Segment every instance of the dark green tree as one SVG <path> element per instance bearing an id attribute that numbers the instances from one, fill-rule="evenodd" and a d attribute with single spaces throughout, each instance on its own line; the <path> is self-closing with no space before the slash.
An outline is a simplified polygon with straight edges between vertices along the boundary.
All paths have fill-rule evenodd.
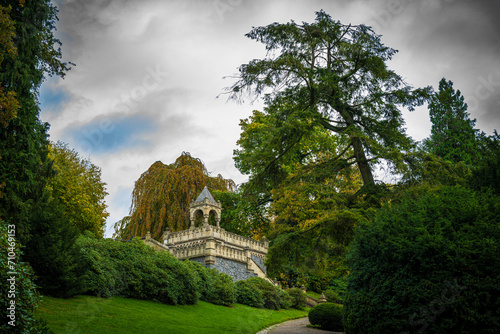
<path id="1" fill-rule="evenodd" d="M 348 280 L 347 295 L 344 301 L 344 321 L 345 333 L 351 334 L 364 333 L 496 333 L 500 331 L 500 227 L 498 219 L 500 212 L 500 200 L 490 191 L 478 192 L 462 187 L 440 186 L 422 193 L 409 193 L 382 208 L 374 220 L 358 229 L 347 258 L 351 272 Z"/>
<path id="2" fill-rule="evenodd" d="M 13 118 L 5 127 L 0 127 L 0 168 L 1 182 L 4 186 L 0 200 L 0 217 L 7 222 L 16 224 L 18 237 L 23 244 L 28 245 L 34 216 L 45 200 L 44 192 L 46 180 L 50 177 L 52 172 L 48 155 L 48 147 L 47 132 L 49 125 L 39 120 L 38 91 L 45 74 L 64 76 L 64 71 L 68 69 L 66 65 L 60 61 L 61 51 L 53 48 L 60 43 L 52 34 L 57 18 L 57 9 L 48 1 L 29 0 L 25 1 L 3 0 L 0 5 L 4 7 L 11 7 L 10 18 L 14 23 L 15 30 L 14 45 L 17 51 L 17 57 L 6 57 L 1 64 L 0 81 L 5 90 L 15 93 L 20 107 L 17 111 L 17 117 Z"/>
<path id="3" fill-rule="evenodd" d="M 403 127 L 404 123 L 399 107 L 406 107 L 411 110 L 425 101 L 431 88 L 413 90 L 398 74 L 388 68 L 387 63 L 397 51 L 384 45 L 371 28 L 364 25 L 346 25 L 334 20 L 323 11 L 318 11 L 315 22 L 298 24 L 294 21 L 284 24 L 276 23 L 252 29 L 246 36 L 264 44 L 268 52 L 266 58 L 253 60 L 240 66 L 238 80 L 228 91 L 230 98 L 242 99 L 245 94 L 252 96 L 264 96 L 266 107 L 263 115 L 272 115 L 276 121 L 274 130 L 265 133 L 261 140 L 266 145 L 248 152 L 245 147 L 235 152 L 235 159 L 238 167 L 243 173 L 250 174 L 250 183 L 258 179 L 272 180 L 281 176 L 283 162 L 305 138 L 310 138 L 319 127 L 346 139 L 337 156 L 331 158 L 345 165 L 356 164 L 365 186 L 373 186 L 375 182 L 372 171 L 373 165 L 382 159 L 395 163 L 399 161 L 401 152 L 412 147 L 412 140 L 405 135 Z"/>
<path id="4" fill-rule="evenodd" d="M 470 118 L 464 98 L 459 90 L 455 91 L 452 82 L 442 78 L 439 84 L 439 91 L 433 94 L 430 100 L 429 107 L 430 118 L 432 125 L 430 137 L 424 141 L 424 148 L 429 152 L 446 160 L 456 163 L 462 161 L 468 165 L 473 165 L 478 157 L 478 144 L 477 139 L 480 132 L 474 128 L 476 120 Z"/>
<path id="5" fill-rule="evenodd" d="M 490 187 L 496 194 L 500 194 L 500 136 L 495 129 L 494 135 L 490 136 L 481 135 L 479 143 L 480 158 L 472 172 L 471 184 L 473 188 L 478 189 Z"/>
<path id="6" fill-rule="evenodd" d="M 30 263 L 38 277 L 37 283 L 45 288 L 44 292 L 59 295 L 67 295 L 74 279 L 71 268 L 76 261 L 73 245 L 76 234 L 60 217 L 60 208 L 50 206 L 46 185 L 48 179 L 54 175 L 52 164 L 48 155 L 48 125 L 39 119 L 38 91 L 46 75 L 56 75 L 63 76 L 68 67 L 61 59 L 60 43 L 53 35 L 57 18 L 57 9 L 47 0 L 1 0 L 0 7 L 10 7 L 9 17 L 14 24 L 13 45 L 17 52 L 16 57 L 5 57 L 1 63 L 0 74 L 0 81 L 5 92 L 14 92 L 19 108 L 15 116 L 5 125 L 0 127 L 0 181 L 3 185 L 0 201 L 0 218 L 8 224 L 16 225 L 16 242 L 25 245 L 23 261 Z"/>

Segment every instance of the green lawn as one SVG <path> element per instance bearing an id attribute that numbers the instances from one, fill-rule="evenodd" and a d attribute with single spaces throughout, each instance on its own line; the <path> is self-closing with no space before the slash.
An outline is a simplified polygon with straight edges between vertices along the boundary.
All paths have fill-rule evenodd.
<path id="1" fill-rule="evenodd" d="M 189 334 L 232 333 L 254 333 L 273 324 L 282 322 L 289 319 L 305 317 L 308 312 L 291 309 L 276 311 L 252 308 L 244 305 L 235 304 L 231 307 L 218 306 L 200 301 L 197 305 L 185 306 L 172 306 L 146 301 L 116 297 L 107 299 L 87 296 L 79 296 L 71 299 L 60 299 L 48 297 L 43 297 L 43 301 L 35 313 L 37 317 L 47 320 L 50 328 L 56 333 L 69 333 L 73 334 L 84 333 L 147 333 Z"/>

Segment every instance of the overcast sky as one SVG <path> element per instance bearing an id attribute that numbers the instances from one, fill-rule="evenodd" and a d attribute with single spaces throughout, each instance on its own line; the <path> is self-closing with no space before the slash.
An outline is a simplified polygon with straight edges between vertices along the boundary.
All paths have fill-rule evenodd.
<path id="1" fill-rule="evenodd" d="M 170 165 L 184 150 L 202 160 L 210 171 L 241 183 L 247 179 L 234 168 L 232 153 L 240 133 L 239 120 L 248 117 L 254 109 L 262 109 L 261 103 L 239 105 L 226 102 L 226 98 L 215 98 L 234 81 L 222 77 L 237 73 L 238 66 L 265 55 L 264 46 L 243 36 L 253 27 L 278 22 L 313 22 L 316 11 L 323 9 L 335 19 L 345 23 L 371 25 L 386 45 L 400 51 L 389 65 L 415 87 L 432 86 L 436 88 L 442 76 L 452 81 L 465 97 L 472 118 L 477 118 L 476 127 L 490 134 L 500 126 L 500 1 L 442 0 L 275 1 L 224 0 L 53 0 L 60 10 L 56 36 L 61 40 L 64 60 L 77 64 L 64 79 L 50 78 L 41 87 L 42 120 L 51 123 L 50 136 L 51 141 L 62 140 L 102 169 L 102 180 L 107 183 L 109 213 L 106 236 L 111 236 L 113 223 L 129 213 L 134 181 L 157 160 Z M 430 126 L 427 108 L 421 108 L 412 113 L 405 112 L 408 134 L 417 141 L 429 136 Z"/>

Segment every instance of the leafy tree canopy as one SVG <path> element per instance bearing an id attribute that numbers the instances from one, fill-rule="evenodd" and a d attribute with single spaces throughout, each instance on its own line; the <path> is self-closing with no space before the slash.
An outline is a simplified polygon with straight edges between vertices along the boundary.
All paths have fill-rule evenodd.
<path id="1" fill-rule="evenodd" d="M 346 165 L 357 164 L 364 185 L 371 185 L 375 183 L 372 171 L 373 164 L 382 159 L 398 163 L 401 151 L 411 148 L 412 142 L 404 133 L 404 123 L 399 107 L 406 107 L 411 110 L 424 102 L 429 95 L 430 88 L 414 89 L 386 65 L 397 51 L 385 46 L 371 28 L 364 25 L 346 25 L 334 20 L 323 11 L 318 11 L 315 22 L 298 24 L 294 21 L 284 24 L 276 23 L 252 29 L 246 36 L 264 44 L 268 52 L 266 58 L 253 60 L 239 68 L 238 80 L 229 90 L 231 98 L 242 99 L 244 95 L 263 96 L 267 107 L 259 118 L 272 117 L 276 127 L 270 132 L 266 127 L 260 139 L 266 145 L 250 152 L 244 145 L 241 150 L 235 152 L 235 160 L 242 173 L 250 173 L 250 184 L 257 178 L 271 182 L 282 175 L 282 166 L 297 146 L 321 128 L 347 139 L 338 150 L 341 154 L 331 157 Z M 259 131 L 258 123 L 249 130 Z M 249 126 L 253 122 L 246 122 L 245 126 Z M 246 140 L 244 133 L 241 140 Z"/>
<path id="2" fill-rule="evenodd" d="M 50 152 L 49 157 L 53 159 L 56 175 L 47 181 L 52 200 L 58 202 L 63 208 L 63 212 L 68 223 L 76 226 L 82 234 L 86 229 L 99 237 L 103 237 L 104 233 L 105 221 L 109 214 L 106 210 L 106 205 L 104 200 L 107 193 L 105 187 L 106 184 L 101 180 L 101 170 L 89 160 L 81 158 L 76 151 L 71 149 L 66 143 L 58 142 L 50 146 Z"/>
<path id="3" fill-rule="evenodd" d="M 132 236 L 144 236 L 148 230 L 153 238 L 161 239 L 164 230 L 168 228 L 172 231 L 178 231 L 190 227 L 189 214 L 189 204 L 202 190 L 206 186 L 212 190 L 234 191 L 236 187 L 232 180 L 223 178 L 220 174 L 215 177 L 211 177 L 201 159 L 192 157 L 189 153 L 183 152 L 179 158 L 172 164 L 166 165 L 159 161 L 156 162 L 136 181 L 132 196 L 132 203 L 130 213 L 130 218 L 126 218 L 115 224 L 115 237 L 128 238 Z"/>

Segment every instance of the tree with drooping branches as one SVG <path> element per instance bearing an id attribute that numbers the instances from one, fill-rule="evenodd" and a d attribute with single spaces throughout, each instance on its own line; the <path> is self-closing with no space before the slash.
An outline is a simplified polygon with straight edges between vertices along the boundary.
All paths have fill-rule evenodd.
<path id="1" fill-rule="evenodd" d="M 210 175 L 202 161 L 198 158 L 192 157 L 189 153 L 183 152 L 174 163 L 167 165 L 159 161 L 153 163 L 147 171 L 143 173 L 136 182 L 132 195 L 132 203 L 129 217 L 125 217 L 115 225 L 115 237 L 122 238 L 128 238 L 132 236 L 143 236 L 149 231 L 154 239 L 161 239 L 163 233 L 167 228 L 174 232 L 190 227 L 189 214 L 189 203 L 198 196 L 205 186 L 213 190 L 234 191 L 236 187 L 232 180 L 223 178 L 220 174 L 214 177 Z"/>

